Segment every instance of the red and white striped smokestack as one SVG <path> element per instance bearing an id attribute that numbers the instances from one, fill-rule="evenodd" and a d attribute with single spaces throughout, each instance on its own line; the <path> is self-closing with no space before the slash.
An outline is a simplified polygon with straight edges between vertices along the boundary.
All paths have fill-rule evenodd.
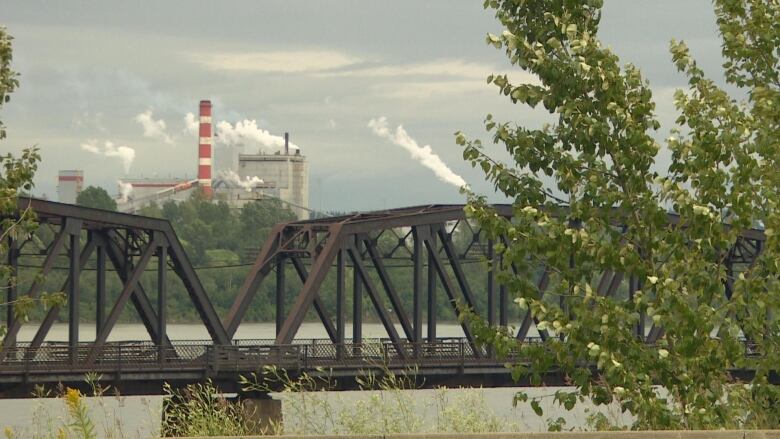
<path id="1" fill-rule="evenodd" d="M 212 195 L 212 143 L 212 103 L 208 100 L 201 100 L 199 107 L 199 119 L 198 178 L 198 185 L 202 188 L 204 195 L 210 198 Z"/>

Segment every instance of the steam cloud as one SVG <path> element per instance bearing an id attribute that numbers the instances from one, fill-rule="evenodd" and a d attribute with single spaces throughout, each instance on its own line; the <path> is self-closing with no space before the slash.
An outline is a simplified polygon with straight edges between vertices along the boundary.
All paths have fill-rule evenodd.
<path id="1" fill-rule="evenodd" d="M 377 136 L 387 139 L 408 151 L 413 159 L 418 161 L 424 166 L 432 170 L 440 180 L 460 188 L 467 185 L 466 181 L 447 166 L 438 155 L 433 152 L 430 145 L 419 146 L 415 139 L 411 138 L 401 124 L 393 131 L 390 130 L 385 116 L 369 120 L 368 126 L 373 132 Z"/>
<path id="2" fill-rule="evenodd" d="M 96 145 L 96 141 L 89 141 L 81 144 L 81 149 L 97 155 L 102 155 L 106 157 L 115 157 L 121 160 L 124 168 L 125 174 L 128 174 L 135 157 L 136 151 L 132 148 L 124 145 L 115 147 L 113 142 L 109 141 L 105 141 L 102 148 Z"/>
<path id="3" fill-rule="evenodd" d="M 166 144 L 173 145 L 174 143 L 173 139 L 167 134 L 165 121 L 161 119 L 154 120 L 152 110 L 148 110 L 135 116 L 135 120 L 142 125 L 144 131 L 143 136 L 159 140 Z"/>
<path id="4" fill-rule="evenodd" d="M 241 180 L 240 176 L 231 170 L 221 170 L 219 173 L 219 177 L 226 181 L 234 184 L 242 188 L 248 192 L 250 192 L 256 187 L 263 184 L 265 182 L 256 176 L 251 177 L 247 177 L 243 180 Z"/>
<path id="5" fill-rule="evenodd" d="M 220 121 L 214 124 L 215 134 L 215 143 L 230 146 L 253 146 L 258 147 L 267 152 L 281 151 L 284 147 L 284 137 L 272 134 L 268 131 L 258 127 L 256 120 L 245 119 L 232 124 L 226 121 Z M 184 118 L 184 132 L 191 135 L 198 135 L 199 131 L 199 122 L 194 113 L 187 113 Z M 293 150 L 301 149 L 290 141 L 289 148 Z"/>
<path id="6" fill-rule="evenodd" d="M 245 120 L 236 122 L 234 126 L 225 121 L 221 121 L 216 125 L 217 135 L 217 141 L 226 145 L 255 145 L 265 149 L 273 151 L 284 149 L 284 137 L 273 135 L 268 131 L 258 127 L 256 120 Z M 289 144 L 290 149 L 299 149 L 298 145 Z"/>
<path id="7" fill-rule="evenodd" d="M 121 180 L 117 180 L 118 185 L 119 189 L 119 201 L 122 203 L 127 203 L 132 192 L 133 188 L 132 184 L 124 182 Z"/>

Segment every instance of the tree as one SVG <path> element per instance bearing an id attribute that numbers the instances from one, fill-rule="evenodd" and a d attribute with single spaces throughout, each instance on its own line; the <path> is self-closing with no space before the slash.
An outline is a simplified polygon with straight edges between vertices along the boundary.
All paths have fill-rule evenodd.
<path id="1" fill-rule="evenodd" d="M 17 253 L 16 246 L 31 237 L 38 225 L 34 212 L 30 208 L 20 210 L 18 199 L 33 188 L 33 177 L 41 157 L 35 147 L 24 150 L 19 158 L 8 153 L 0 156 L 0 256 L 3 265 L 0 265 L 0 287 L 6 294 L 6 300 L 0 299 L 0 307 L 4 310 L 12 305 L 17 318 L 23 317 L 35 303 L 32 299 L 26 297 L 16 298 L 17 268 L 6 262 L 11 260 L 11 252 Z M 11 69 L 12 53 L 12 37 L 7 34 L 4 27 L 0 27 L 0 108 L 10 100 L 10 95 L 18 86 L 17 74 Z M 63 303 L 62 294 L 41 294 L 40 301 L 47 305 Z M 0 120 L 0 141 L 6 137 L 5 127 Z M 4 336 L 7 329 L 4 324 L 0 324 L 0 337 Z"/>
<path id="2" fill-rule="evenodd" d="M 76 204 L 82 206 L 101 209 L 105 210 L 116 211 L 117 207 L 116 201 L 108 194 L 106 190 L 101 187 L 92 186 L 90 185 L 79 193 L 76 200 Z"/>
<path id="3" fill-rule="evenodd" d="M 597 39 L 602 0 L 485 0 L 485 7 L 494 10 L 505 31 L 500 35 L 488 35 L 487 43 L 504 50 L 513 64 L 539 79 L 536 83 L 512 84 L 506 75 L 493 75 L 488 78 L 510 101 L 548 110 L 554 123 L 531 127 L 485 118 L 492 142 L 503 146 L 515 163 L 493 160 L 480 141 L 456 132 L 456 142 L 464 147 L 464 159 L 481 168 L 498 191 L 514 201 L 514 221 L 496 217 L 484 197 L 471 194 L 467 212 L 493 237 L 506 236 L 508 244 L 496 248 L 504 264 L 493 263 L 500 279 L 516 296 L 515 302 L 533 317 L 539 330 L 550 335 L 542 346 L 520 347 L 531 363 L 514 366 L 513 373 L 538 383 L 555 364 L 576 390 L 556 392 L 555 401 L 569 409 L 585 397 L 597 405 L 615 403 L 635 416 L 634 429 L 777 428 L 780 422 L 775 404 L 780 392 L 767 378 L 780 362 L 779 321 L 772 314 L 780 305 L 778 250 L 780 169 L 780 4 L 772 0 L 714 0 L 714 6 L 722 43 L 725 81 L 747 98 L 737 101 L 699 68 L 683 42 L 671 41 L 671 59 L 688 81 L 687 89 L 675 92 L 675 104 L 680 116 L 665 143 L 673 156 L 667 171 L 659 174 L 653 168 L 661 146 L 653 136 L 660 128 L 650 87 L 635 65 L 620 66 L 618 57 Z M 764 224 L 766 241 L 752 266 L 726 267 L 725 256 L 738 242 L 741 231 Z M 518 346 L 507 329 L 488 328 L 479 318 L 469 316 L 481 339 L 503 353 Z M 595 290 L 602 272 L 622 273 L 632 281 L 625 298 L 605 297 Z M 655 346 L 646 345 L 640 336 L 652 324 L 664 333 Z M 756 370 L 754 377 L 741 383 L 731 375 L 729 368 Z M 543 265 L 550 277 L 546 292 L 531 277 Z M 755 356 L 746 356 L 743 337 L 755 344 Z M 676 214 L 677 224 L 670 228 L 668 212 Z M 543 414 L 537 401 L 531 402 L 536 413 Z"/>
<path id="4" fill-rule="evenodd" d="M 271 198 L 245 204 L 241 210 L 239 215 L 240 223 L 240 231 L 242 238 L 243 246 L 250 248 L 260 248 L 270 232 L 272 227 L 279 223 L 294 221 L 296 218 L 295 214 L 278 199 Z"/>

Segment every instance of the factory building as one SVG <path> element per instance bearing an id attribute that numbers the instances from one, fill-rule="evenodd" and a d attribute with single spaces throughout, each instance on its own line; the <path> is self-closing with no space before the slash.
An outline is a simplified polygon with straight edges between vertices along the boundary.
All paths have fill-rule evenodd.
<path id="1" fill-rule="evenodd" d="M 295 150 L 296 154 L 290 154 L 288 149 L 282 153 L 274 154 L 240 154 L 238 158 L 238 174 L 241 179 L 245 180 L 257 177 L 263 180 L 266 193 L 287 203 L 290 208 L 301 219 L 307 219 L 309 215 L 308 204 L 309 197 L 308 176 L 308 164 L 305 156 L 300 155 L 300 150 Z"/>
<path id="2" fill-rule="evenodd" d="M 58 180 L 57 189 L 58 201 L 64 203 L 75 204 L 79 193 L 83 190 L 84 174 L 82 170 L 60 170 L 58 174 Z"/>
<path id="3" fill-rule="evenodd" d="M 298 148 L 289 148 L 289 135 L 285 133 L 284 150 L 269 152 L 262 150 L 255 154 L 245 154 L 243 146 L 214 144 L 214 137 L 211 102 L 204 100 L 199 105 L 198 147 L 197 152 L 197 179 L 191 180 L 180 178 L 156 179 L 140 178 L 124 179 L 120 182 L 118 204 L 120 211 L 134 212 L 151 203 L 161 204 L 169 200 L 178 201 L 187 199 L 195 189 L 200 189 L 207 197 L 227 202 L 231 207 L 242 208 L 246 203 L 269 198 L 279 199 L 301 219 L 308 219 L 309 213 L 308 163 Z"/>

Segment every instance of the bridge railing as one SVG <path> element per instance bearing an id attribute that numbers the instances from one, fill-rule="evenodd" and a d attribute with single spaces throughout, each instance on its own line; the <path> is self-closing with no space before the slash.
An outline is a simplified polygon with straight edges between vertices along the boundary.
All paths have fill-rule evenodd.
<path id="1" fill-rule="evenodd" d="M 74 347 L 64 343 L 51 343 L 37 347 L 21 344 L 4 352 L 3 357 L 0 361 L 0 375 L 23 372 L 46 372 L 59 371 L 67 373 L 159 370 L 258 370 L 267 365 L 298 369 L 305 369 L 317 367 L 349 367 L 379 365 L 401 366 L 406 365 L 499 364 L 497 359 L 489 355 L 484 348 L 476 348 L 465 339 L 452 338 L 420 343 L 395 343 L 382 339 L 353 343 L 335 344 L 319 340 L 285 345 L 278 345 L 262 340 L 241 340 L 229 345 L 215 345 L 192 341 L 177 342 L 172 345 L 158 346 L 150 342 L 114 342 L 97 347 L 87 342 Z"/>

